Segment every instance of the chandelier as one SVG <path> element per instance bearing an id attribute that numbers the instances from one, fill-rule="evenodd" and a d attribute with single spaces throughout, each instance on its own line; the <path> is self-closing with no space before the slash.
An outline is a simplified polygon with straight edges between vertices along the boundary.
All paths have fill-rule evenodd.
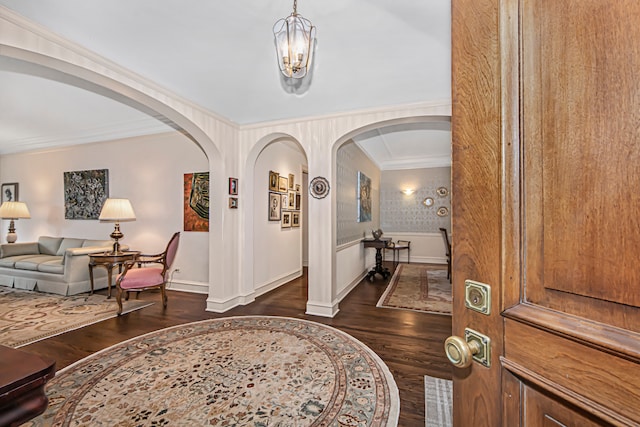
<path id="1" fill-rule="evenodd" d="M 292 14 L 286 18 L 279 19 L 274 25 L 273 30 L 274 34 L 279 67 L 284 76 L 291 78 L 301 78 L 306 75 L 311 64 L 313 47 L 315 40 L 315 28 L 310 21 L 304 18 L 297 13 L 297 0 L 294 0 Z"/>

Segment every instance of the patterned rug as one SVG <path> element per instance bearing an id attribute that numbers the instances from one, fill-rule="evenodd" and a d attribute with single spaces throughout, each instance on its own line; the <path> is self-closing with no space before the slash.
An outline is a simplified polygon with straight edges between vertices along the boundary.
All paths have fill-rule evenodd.
<path id="1" fill-rule="evenodd" d="M 115 298 L 108 299 L 103 295 L 93 295 L 83 294 L 68 297 L 52 294 L 24 290 L 0 286 L 0 344 L 16 348 L 114 317 L 117 315 L 117 303 Z M 153 303 L 141 301 L 125 301 L 123 308 L 123 314 L 151 305 Z"/>
<path id="2" fill-rule="evenodd" d="M 426 427 L 452 427 L 452 381 L 429 376 L 425 376 L 425 407 Z"/>
<path id="3" fill-rule="evenodd" d="M 279 317 L 249 316 L 207 320 L 156 331 L 113 346 L 86 358 L 62 370 L 47 384 L 46 391 L 50 401 L 47 412 L 26 425 L 156 426 L 171 425 L 198 426 L 397 426 L 399 412 L 399 395 L 395 381 L 383 361 L 367 347 L 349 335 L 332 327 L 304 320 Z"/>
<path id="4" fill-rule="evenodd" d="M 451 315 L 452 311 L 452 296 L 451 285 L 448 280 L 446 270 L 430 268 L 422 264 L 399 264 L 384 293 L 378 302 L 376 307 L 381 307 L 413 310 L 438 314 Z"/>

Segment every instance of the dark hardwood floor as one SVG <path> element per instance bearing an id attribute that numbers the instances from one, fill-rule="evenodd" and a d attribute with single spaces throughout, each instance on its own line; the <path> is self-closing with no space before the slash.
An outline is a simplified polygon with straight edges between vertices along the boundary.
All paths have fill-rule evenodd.
<path id="1" fill-rule="evenodd" d="M 169 300 L 167 309 L 163 311 L 159 293 L 153 291 L 140 294 L 140 299 L 155 301 L 152 306 L 20 348 L 29 352 L 54 358 L 59 369 L 102 349 L 127 339 L 162 328 L 203 319 L 247 315 L 274 315 L 306 319 L 330 325 L 350 334 L 368 346 L 382 358 L 392 372 L 399 389 L 401 404 L 399 426 L 424 426 L 424 375 L 451 379 L 451 366 L 444 355 L 443 342 L 451 333 L 451 317 L 396 309 L 376 308 L 376 303 L 384 291 L 388 281 L 383 281 L 378 275 L 373 283 L 364 280 L 340 303 L 340 311 L 333 319 L 305 315 L 307 296 L 306 275 L 256 299 L 254 303 L 233 309 L 223 314 L 205 312 L 206 295 L 169 291 Z"/>

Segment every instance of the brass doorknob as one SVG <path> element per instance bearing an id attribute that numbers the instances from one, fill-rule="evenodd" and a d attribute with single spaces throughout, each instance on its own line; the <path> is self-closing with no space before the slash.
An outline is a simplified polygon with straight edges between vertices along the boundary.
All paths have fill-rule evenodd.
<path id="1" fill-rule="evenodd" d="M 466 341 L 462 338 L 457 336 L 450 336 L 445 341 L 445 352 L 450 362 L 456 367 L 465 368 L 471 365 L 473 356 L 481 351 L 481 346 L 479 342 L 475 340 Z"/>

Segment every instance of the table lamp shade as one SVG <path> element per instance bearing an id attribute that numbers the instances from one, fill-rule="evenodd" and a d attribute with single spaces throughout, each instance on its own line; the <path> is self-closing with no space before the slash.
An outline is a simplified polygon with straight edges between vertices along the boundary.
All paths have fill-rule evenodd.
<path id="1" fill-rule="evenodd" d="M 0 205 L 0 218 L 6 219 L 10 219 L 9 229 L 6 237 L 7 243 L 15 243 L 17 240 L 17 235 L 15 231 L 15 220 L 20 219 L 30 219 L 30 214 L 27 205 L 23 202 L 7 201 Z"/>
<path id="2" fill-rule="evenodd" d="M 24 202 L 6 201 L 0 205 L 0 217 L 4 219 L 26 219 L 30 218 L 30 214 L 27 206 Z"/>
<path id="3" fill-rule="evenodd" d="M 136 217 L 130 201 L 128 199 L 108 198 L 105 202 L 101 211 L 99 218 L 100 221 L 109 222 L 116 222 L 135 221 Z"/>

